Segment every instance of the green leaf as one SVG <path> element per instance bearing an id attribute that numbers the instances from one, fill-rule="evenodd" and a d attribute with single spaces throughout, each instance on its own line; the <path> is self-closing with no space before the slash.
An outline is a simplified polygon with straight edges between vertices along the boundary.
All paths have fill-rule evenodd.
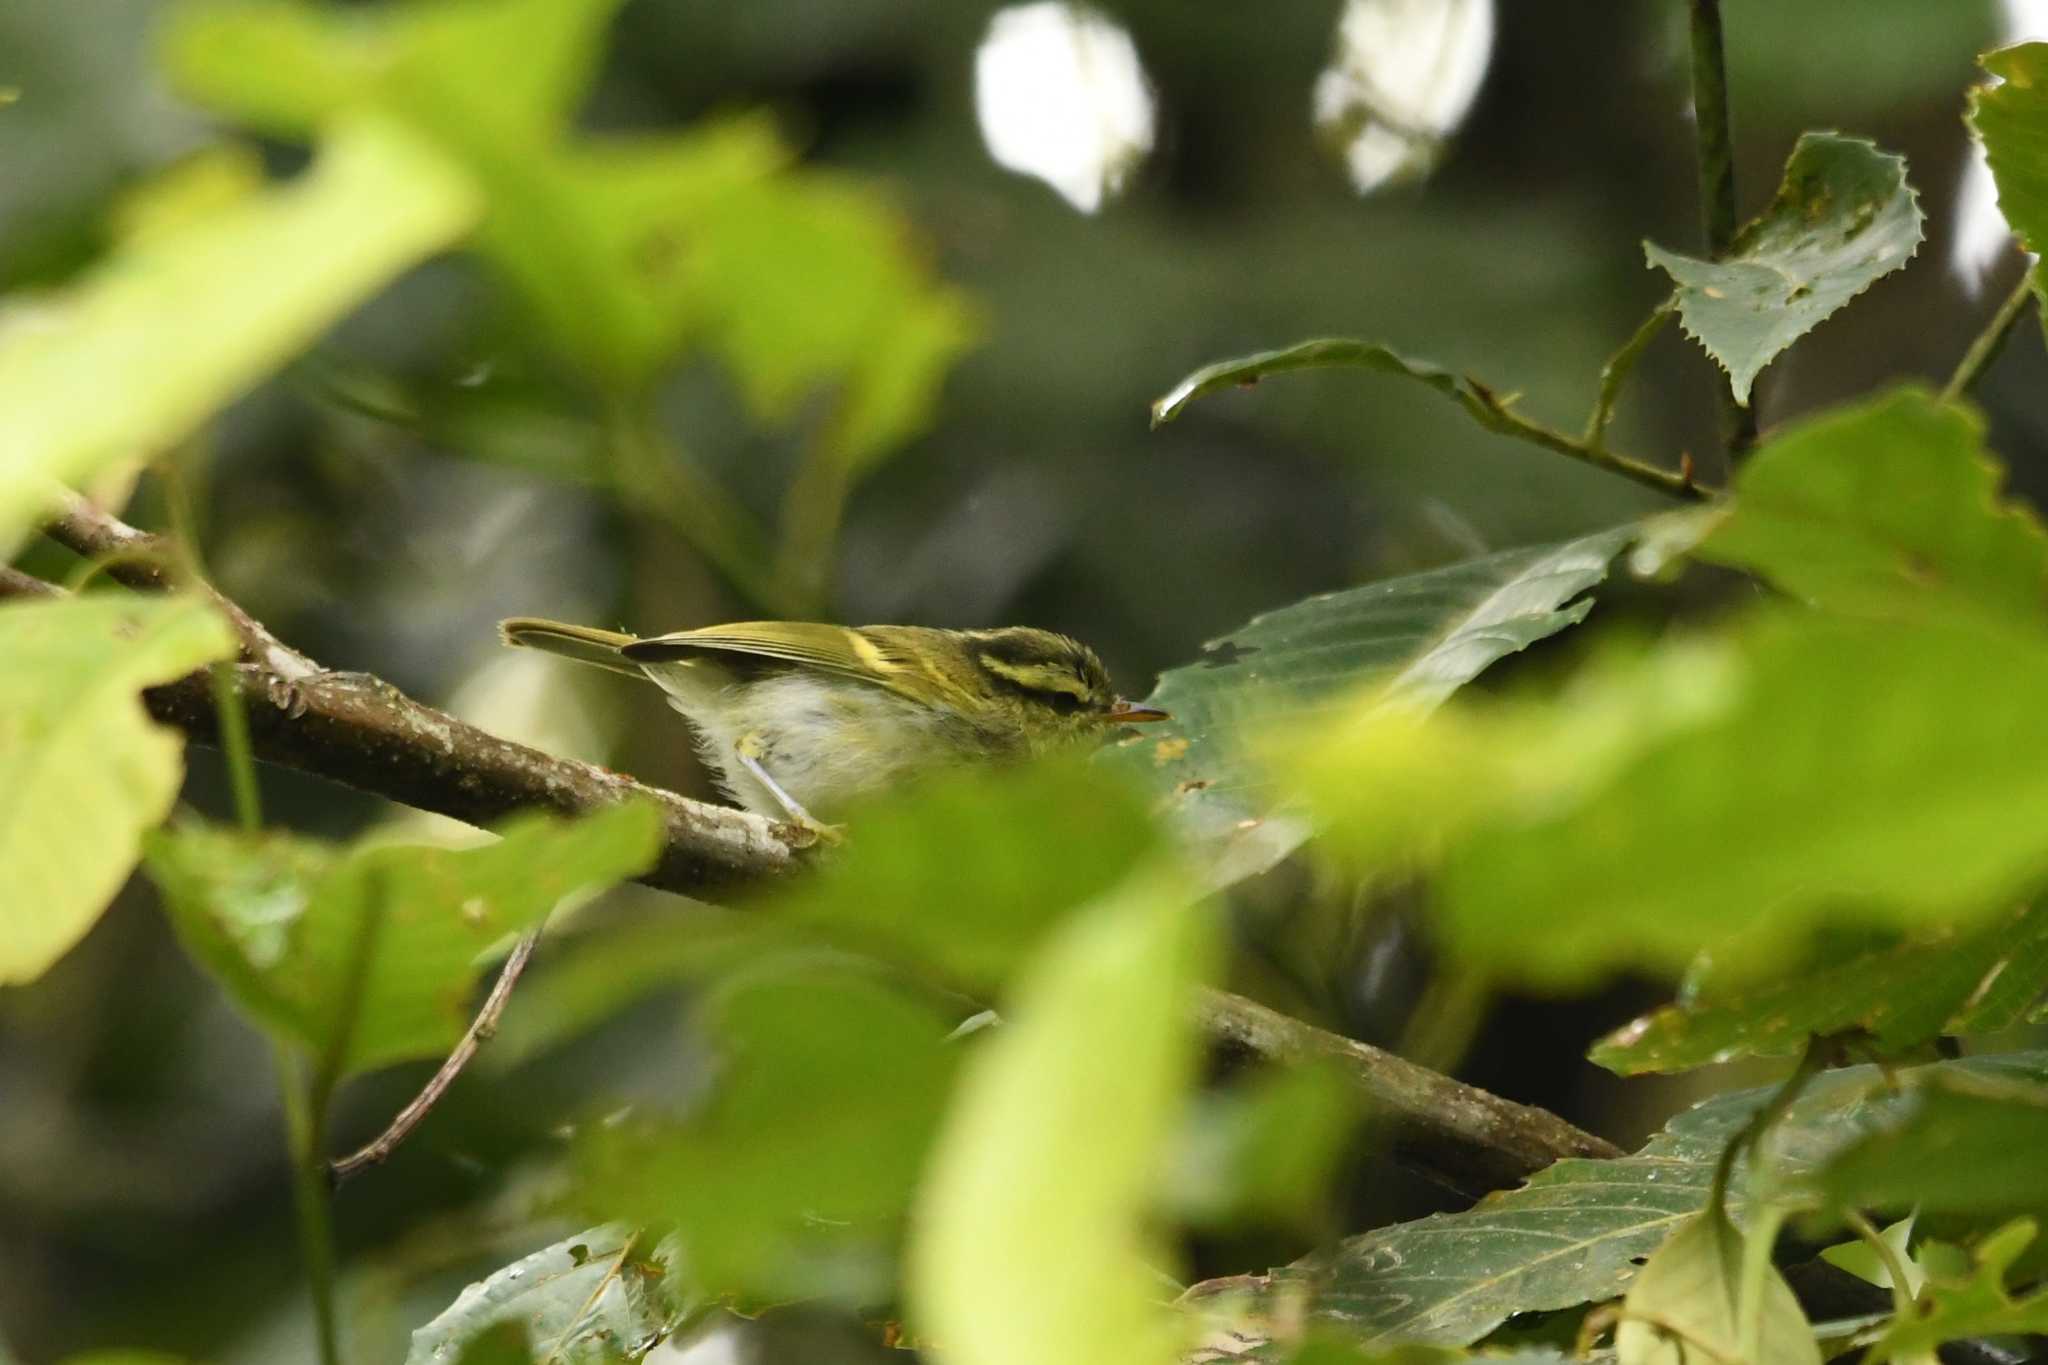
<path id="1" fill-rule="evenodd" d="M 1861 1239 L 1851 1239 L 1824 1249 L 1821 1253 L 1822 1260 L 1881 1288 L 1893 1288 L 1891 1267 L 1873 1247 Z M 1890 1251 L 1903 1271 L 1904 1289 L 1907 1297 L 1917 1297 L 1927 1278 L 1927 1269 L 1910 1254 L 1916 1218 L 1910 1215 L 1881 1229 L 1879 1239 Z"/>
<path id="2" fill-rule="evenodd" d="M 1412 360 L 1379 343 L 1328 337 L 1220 362 L 1197 369 L 1151 405 L 1153 428 L 1175 419 L 1192 402 L 1230 387 L 1250 387 L 1268 375 L 1306 369 L 1339 368 L 1363 369 L 1413 380 L 1454 401 L 1482 428 L 1577 458 L 1682 496 L 1695 492 L 1689 478 L 1622 457 L 1520 415 L 1514 409 L 1516 394 L 1502 395 L 1476 379 L 1426 362 Z"/>
<path id="3" fill-rule="evenodd" d="M 1021 768 L 959 770 L 893 793 L 864 806 L 852 820 L 859 833 L 844 852 L 804 879 L 770 890 L 764 906 L 780 920 L 818 929 L 829 939 L 879 947 L 889 955 L 938 967 L 944 978 L 966 988 L 995 992 L 1014 967 L 1080 906 L 1116 886 L 1158 843 L 1145 804 L 1127 783 L 1086 764 L 1056 762 Z"/>
<path id="4" fill-rule="evenodd" d="M 405 1365 L 441 1365 L 457 1356 L 467 1365 L 474 1351 L 530 1347 L 534 1358 L 563 1365 L 607 1365 L 611 1362 L 640 1359 L 666 1336 L 681 1314 L 670 1280 L 669 1250 L 622 1225 L 607 1225 L 580 1232 L 523 1258 L 468 1286 L 448 1308 L 413 1333 Z M 509 1324 L 517 1334 L 509 1341 L 498 1340 L 493 1332 Z M 524 1352 L 509 1359 L 526 1360 Z"/>
<path id="5" fill-rule="evenodd" d="M 2019 1218 L 1986 1237 L 1975 1251 L 1975 1274 L 1965 1279 L 1934 1278 L 1908 1318 L 1897 1319 L 1871 1347 L 1871 1360 L 1932 1359 L 1935 1348 L 1946 1342 L 1976 1337 L 2048 1333 L 2048 1289 L 2015 1301 L 2005 1288 L 2009 1269 L 2035 1237 L 2038 1226 L 2032 1218 Z"/>
<path id="6" fill-rule="evenodd" d="M 602 1212 L 676 1227 L 689 1279 L 706 1293 L 754 1303 L 819 1296 L 870 1304 L 890 1291 L 890 1254 L 949 1089 L 958 1051 L 946 1042 L 953 1019 L 849 965 L 816 961 L 763 968 L 725 983 L 705 1002 L 706 1023 L 721 1060 L 717 1083 L 681 1122 L 650 1117 L 592 1130 L 581 1148 L 582 1198 Z"/>
<path id="7" fill-rule="evenodd" d="M 746 967 L 780 953 L 824 944 L 873 956 L 998 1004 L 1012 970 L 1082 906 L 1119 884 L 1161 841 L 1143 800 L 1125 781 L 1081 760 L 1059 759 L 1024 765 L 962 767 L 888 792 L 864 804 L 850 819 L 859 837 L 803 876 L 758 888 L 739 913 L 698 907 L 555 948 L 520 988 L 521 1009 L 511 1013 L 485 1065 L 514 1060 L 664 987 Z"/>
<path id="8" fill-rule="evenodd" d="M 2048 248 L 2048 142 L 2044 142 L 2043 130 L 2048 128 L 2048 43 L 2032 42 L 1994 51 L 1981 58 L 1983 67 L 2001 82 L 1978 87 L 1971 92 L 1969 121 L 1982 141 L 1998 191 L 2000 211 L 2030 252 L 2039 253 Z"/>
<path id="9" fill-rule="evenodd" d="M 414 846 L 360 846 L 346 850 L 283 835 L 252 835 L 195 825 L 161 833 L 148 842 L 147 863 L 186 948 L 221 979 L 232 997 L 265 1032 L 318 1054 L 334 1054 L 344 1076 L 400 1061 L 446 1053 L 468 1023 L 470 998 L 482 961 L 506 936 L 538 921 L 568 894 L 609 885 L 652 864 L 660 823 L 652 809 L 627 805 L 569 822 L 530 818 L 507 825 L 498 843 L 466 851 Z"/>
<path id="10" fill-rule="evenodd" d="M 1826 923 L 1895 932 L 1968 926 L 2030 892 L 2048 866 L 2048 835 L 2031 815 L 2048 800 L 2048 724 L 2036 703 L 2048 685 L 2048 637 L 1968 614 L 1910 624 L 1760 611 L 1725 633 L 1606 660 L 1555 701 L 1441 713 L 1422 725 L 1361 707 L 1286 745 L 1281 759 L 1328 824 L 1326 844 L 1368 871 L 1438 864 L 1436 919 L 1454 949 L 1511 977 L 1562 989 L 1628 966 L 1678 973 L 1705 947 L 1732 970 L 1766 968 Z"/>
<path id="11" fill-rule="evenodd" d="M 1884 153 L 1865 140 L 1809 131 L 1797 143 L 1773 203 L 1764 215 L 1743 227 L 1725 260 L 1705 261 L 1644 243 L 1649 263 L 1666 271 L 1677 284 L 1682 324 L 1729 374 L 1736 400 L 1747 405 L 1754 377 L 1786 348 L 1880 278 L 1904 266 L 1921 242 L 1923 219 L 1902 158 Z"/>
<path id="12" fill-rule="evenodd" d="M 710 345 L 731 365 L 757 414 L 784 421 L 821 388 L 844 385 L 826 439 L 836 461 L 857 472 L 916 432 L 933 406 L 941 379 L 979 330 L 963 294 L 932 279 L 893 203 L 851 179 L 811 173 L 756 181 L 720 196 L 692 226 L 696 237 L 684 271 L 707 319 Z"/>
<path id="13" fill-rule="evenodd" d="M 1908 389 L 1808 422 L 1769 441 L 1744 463 L 1736 479 L 1734 505 L 1694 553 L 1706 559 L 1754 571 L 1787 591 L 1831 610 L 1888 613 L 1932 599 L 2037 621 L 2048 604 L 2048 537 L 2029 508 L 1999 500 L 2002 470 L 1983 449 L 1981 421 L 1918 390 Z"/>
<path id="14" fill-rule="evenodd" d="M 917 432 L 928 415 L 945 372 L 976 331 L 964 296 L 934 279 L 896 206 L 871 189 L 824 173 L 785 170 L 791 158 L 765 119 L 730 120 L 671 135 L 581 139 L 568 136 L 573 104 L 590 76 L 615 0 L 501 0 L 497 3 L 422 3 L 366 17 L 268 1 L 188 4 L 170 30 L 168 57 L 177 79 L 196 99 L 274 132 L 303 135 L 336 109 L 369 106 L 403 119 L 463 166 L 485 190 L 491 206 L 476 246 L 516 287 L 558 351 L 615 392 L 637 391 L 690 340 L 708 345 L 732 366 L 743 390 L 761 415 L 786 419 L 821 389 L 841 390 L 823 439 L 832 459 L 851 475 Z"/>
<path id="15" fill-rule="evenodd" d="M 1226 882 L 1266 870 L 1299 846 L 1309 831 L 1300 818 L 1276 810 L 1281 794 L 1268 771 L 1249 751 L 1255 737 L 1292 726 L 1305 732 L 1344 695 L 1370 696 L 1373 704 L 1427 709 L 1438 704 L 1494 662 L 1583 620 L 1593 605 L 1585 591 L 1599 583 L 1634 531 L 1623 527 L 1560 543 L 1519 549 L 1317 597 L 1257 617 L 1234 633 L 1207 644 L 1199 661 L 1164 673 L 1147 703 L 1169 710 L 1173 719 L 1146 728 L 1105 755 L 1106 761 L 1131 771 L 1170 800 L 1168 808 L 1184 826 L 1217 844 L 1217 879 Z"/>
<path id="16" fill-rule="evenodd" d="M 382 105 L 423 123 L 489 128 L 521 145 L 552 137 L 570 119 L 601 54 L 604 27 L 620 0 L 429 0 L 371 16 L 292 0 L 188 0 L 172 8 L 163 35 L 163 61 L 174 82 L 192 99 L 272 135 L 305 138 L 335 114 L 369 105 Z"/>
<path id="17" fill-rule="evenodd" d="M 1410 360 L 1384 344 L 1345 338 L 1324 338 L 1214 363 L 1193 371 L 1151 405 L 1151 423 L 1154 428 L 1177 419 L 1191 402 L 1230 388 L 1250 388 L 1268 376 L 1300 370 L 1331 368 L 1357 368 L 1415 380 L 1458 402 L 1486 426 L 1500 412 L 1496 397 L 1473 380 L 1430 362 Z"/>
<path id="18" fill-rule="evenodd" d="M 154 234 L 120 251 L 0 342 L 0 542 L 34 520 L 49 503 L 51 481 L 77 483 L 113 461 L 161 452 L 279 365 L 398 274 L 468 231 L 479 207 L 468 179 L 399 126 L 381 118 L 355 117 L 338 122 L 322 143 L 313 168 L 298 180 Z M 107 401 L 108 375 L 122 375 L 120 402 Z"/>
<path id="19" fill-rule="evenodd" d="M 1900 1055 L 1940 1037 L 1996 1032 L 2011 1027 L 2048 988 L 2048 901 L 2025 908 L 1972 933 L 1939 932 L 1893 947 L 1817 964 L 1779 979 L 1729 992 L 1693 995 L 1622 1027 L 1594 1046 L 1589 1059 L 1622 1075 L 1677 1071 L 1747 1056 L 1797 1053 L 1809 1038 L 1858 1033 L 1883 1054 Z"/>
<path id="20" fill-rule="evenodd" d="M 657 993 L 750 964 L 763 955 L 763 916 L 691 902 L 661 905 L 649 915 L 623 921 L 610 915 L 600 924 L 583 925 L 587 932 L 551 935 L 547 949 L 519 980 L 517 1008 L 507 1011 L 491 1044 L 471 1065 L 485 1070 L 506 1072 L 585 1033 Z"/>
<path id="21" fill-rule="evenodd" d="M 1194 1076 L 1197 1053 L 1189 991 L 1207 973 L 1214 950 L 1211 923 L 1177 876 L 1142 873 L 1065 929 L 1030 967 L 1007 1022 L 977 1048 L 940 1137 L 920 1195 L 916 1231 L 908 1256 L 908 1295 L 917 1334 L 978 1365 L 1144 1365 L 1176 1359 L 1177 1324 L 1163 1309 L 1155 1267 L 1168 1259 L 1150 1236 L 1147 1216 L 1159 1152 L 1170 1136 Z"/>
<path id="22" fill-rule="evenodd" d="M 193 97 L 273 132 L 301 136 L 337 110 L 369 107 L 403 120 L 473 175 L 490 203 L 476 246 L 520 293 L 558 351 L 611 385 L 627 387 L 641 382 L 702 318 L 690 262 L 704 250 L 697 237 L 709 207 L 780 167 L 787 158 L 770 128 L 759 120 L 717 125 L 678 136 L 623 138 L 599 143 L 565 138 L 571 100 L 587 79 L 594 49 L 616 0 L 510 0 L 506 3 L 428 3 L 362 16 L 310 9 L 297 3 L 231 1 L 186 6 L 170 26 L 167 53 L 173 74 Z"/>
<path id="23" fill-rule="evenodd" d="M 1621 1159 L 1562 1159 L 1519 1188 L 1488 1196 L 1471 1209 L 1380 1228 L 1260 1277 L 1239 1276 L 1194 1286 L 1182 1306 L 1203 1313 L 1236 1299 L 1243 1358 L 1274 1358 L 1259 1343 L 1286 1332 L 1328 1326 L 1371 1350 L 1411 1342 L 1462 1346 L 1482 1339 L 1513 1314 L 1564 1309 L 1622 1294 L 1642 1261 L 1706 1204 L 1721 1150 L 1773 1092 L 1761 1089 L 1722 1094 L 1677 1116 L 1639 1152 Z M 1815 1081 L 1768 1138 L 1769 1189 L 1797 1190 L 1799 1179 L 1867 1132 L 1881 1129 L 1911 1105 L 1879 1068 L 1866 1066 L 1826 1072 Z M 1918 1072 L 2009 1084 L 2048 1081 L 2048 1053 L 2027 1053 L 1936 1064 Z M 1731 1192 L 1731 1215 L 1744 1216 L 1750 1181 L 1738 1178 Z"/>
<path id="24" fill-rule="evenodd" d="M 2048 1145 L 2048 1088 L 2036 1083 L 1926 1067 L 1911 1072 L 1885 1122 L 1800 1179 L 1797 1187 L 1819 1199 L 1826 1209 L 1873 1208 L 1902 1213 L 1917 1208 L 1924 1214 L 1998 1215 L 2017 1208 L 2048 1209 L 2048 1173 L 2039 1157 Z"/>
<path id="25" fill-rule="evenodd" d="M 9 890 L 0 899 L 0 985 L 34 980 L 85 934 L 136 865 L 142 833 L 167 816 L 183 776 L 181 736 L 150 721 L 138 693 L 234 652 L 234 637 L 219 614 L 197 597 L 95 596 L 0 605 L 0 864 Z"/>
<path id="26" fill-rule="evenodd" d="M 695 242 L 705 207 L 780 166 L 785 154 L 764 122 L 740 121 L 666 138 L 550 148 L 515 158 L 479 157 L 478 173 L 493 199 L 493 214 L 478 239 L 478 249 L 516 289 L 556 350 L 609 386 L 623 390 L 639 384 L 676 351 L 692 328 L 706 323 L 684 244 Z"/>
<path id="27" fill-rule="evenodd" d="M 1789 1285 L 1774 1267 L 1764 1262 L 1753 1290 L 1744 1284 L 1745 1238 L 1719 1207 L 1711 1205 L 1682 1223 L 1638 1272 L 1625 1299 L 1615 1341 L 1618 1365 L 1705 1365 L 1738 1360 L 1754 1365 L 1821 1365 L 1821 1351 Z M 1747 1301 L 1751 1292 L 1761 1296 L 1755 1304 Z"/>

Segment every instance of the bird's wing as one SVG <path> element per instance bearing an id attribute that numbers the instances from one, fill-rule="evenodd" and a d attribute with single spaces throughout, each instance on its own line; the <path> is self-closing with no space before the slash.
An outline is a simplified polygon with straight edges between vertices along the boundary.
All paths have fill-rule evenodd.
<path id="1" fill-rule="evenodd" d="M 620 649 L 623 656 L 636 663 L 676 662 L 707 655 L 742 656 L 812 669 L 879 686 L 927 704 L 948 687 L 945 676 L 925 663 L 929 651 L 941 642 L 945 633 L 914 627 L 876 627 L 854 628 L 819 623 L 762 621 L 724 624 L 641 639 Z"/>

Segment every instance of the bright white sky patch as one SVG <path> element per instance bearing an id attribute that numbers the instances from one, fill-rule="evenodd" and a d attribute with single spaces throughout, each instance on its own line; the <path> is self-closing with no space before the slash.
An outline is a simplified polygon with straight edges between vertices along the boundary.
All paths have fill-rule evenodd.
<path id="1" fill-rule="evenodd" d="M 1095 11 L 1059 0 L 1006 7 L 995 15 L 976 56 L 976 106 L 981 131 L 992 159 L 1007 169 L 1042 179 L 1082 212 L 1094 213 L 1149 153 L 1154 143 L 1154 103 L 1129 33 Z"/>
<path id="2" fill-rule="evenodd" d="M 2012 232 L 1998 207 L 1996 187 L 1981 144 L 1972 140 L 1972 159 L 1959 184 L 1955 208 L 1956 231 L 1951 250 L 1950 269 L 1971 293 L 1975 292 L 2001 257 L 2011 249 Z M 2003 0 L 2003 30 L 1998 46 L 2048 37 L 2048 0 Z"/>
<path id="3" fill-rule="evenodd" d="M 1364 193 L 1390 181 L 1425 175 L 1437 160 L 1443 140 L 1459 126 L 1472 106 L 1489 65 L 1495 29 L 1493 0 L 1348 0 L 1340 20 L 1332 63 L 1319 77 L 1312 98 L 1317 127 L 1337 139 L 1355 187 Z"/>

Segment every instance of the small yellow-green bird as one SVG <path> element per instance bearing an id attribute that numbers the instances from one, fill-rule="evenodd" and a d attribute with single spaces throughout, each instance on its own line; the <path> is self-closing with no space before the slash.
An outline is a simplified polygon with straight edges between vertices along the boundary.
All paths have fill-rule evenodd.
<path id="1" fill-rule="evenodd" d="M 1031 628 L 957 630 L 885 625 L 854 628 L 802 622 L 741 622 L 648 637 L 518 616 L 501 622 L 503 640 L 653 681 L 694 728 L 705 765 L 740 806 L 832 838 L 838 833 L 813 813 L 833 814 L 851 798 L 937 766 L 967 760 L 1031 756 L 1106 733 L 1114 726 L 1167 719 L 1165 712 L 1119 699 L 1096 653 L 1068 636 Z"/>

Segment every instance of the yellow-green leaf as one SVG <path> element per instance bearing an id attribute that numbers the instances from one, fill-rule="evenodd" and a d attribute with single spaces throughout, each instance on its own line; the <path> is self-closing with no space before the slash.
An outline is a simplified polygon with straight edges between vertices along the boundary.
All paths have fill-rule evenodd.
<path id="1" fill-rule="evenodd" d="M 249 835 L 195 825 L 158 833 L 148 842 L 148 869 L 188 950 L 219 977 L 234 999 L 267 1033 L 312 1052 L 333 1054 L 343 1075 L 446 1051 L 467 1024 L 471 991 L 487 951 L 548 913 L 564 896 L 609 885 L 651 864 L 660 826 L 655 811 L 635 804 L 565 822 L 534 817 L 509 825 L 498 842 L 470 850 L 374 844 L 345 849 L 284 835 Z"/>
<path id="2" fill-rule="evenodd" d="M 1990 53 L 1981 58 L 1983 67 L 2001 82 L 1980 87 L 1972 93 L 1970 121 L 1982 141 L 1998 191 L 2000 211 L 2028 249 L 2037 253 L 2048 249 L 2048 43 L 2029 42 Z"/>
<path id="3" fill-rule="evenodd" d="M 89 930 L 137 861 L 142 833 L 165 818 L 182 780 L 183 737 L 150 721 L 138 695 L 142 688 L 173 679 L 234 651 L 233 635 L 217 612 L 198 598 L 109 595 L 0 606 L 0 864 L 8 890 L 0 898 L 0 984 L 32 980 Z"/>
<path id="4" fill-rule="evenodd" d="M 1710 1205 L 1678 1228 L 1639 1271 L 1625 1299 L 1615 1341 L 1618 1365 L 1725 1365 L 1732 1360 L 1754 1365 L 1821 1365 L 1822 1355 L 1813 1333 L 1784 1277 L 1766 1261 L 1757 1273 L 1753 1292 L 1761 1297 L 1756 1304 L 1744 1304 L 1744 1236 L 1719 1206 Z"/>
<path id="5" fill-rule="evenodd" d="M 909 1260 L 909 1295 L 918 1335 L 943 1344 L 948 1358 L 980 1365 L 1161 1365 L 1174 1358 L 1177 1331 L 1155 1271 L 1167 1258 L 1149 1235 L 1146 1216 L 1159 1154 L 1182 1107 L 1196 1057 L 1189 989 L 1206 972 L 1213 948 L 1209 923 L 1179 877 L 1141 876 L 1088 911 L 1050 943 L 1019 985 L 1014 1007 L 968 1066 L 927 1174 Z"/>
<path id="6" fill-rule="evenodd" d="M 112 461 L 160 453 L 290 357 L 396 275 L 460 236 L 474 220 L 479 204 L 466 177 L 403 128 L 381 118 L 357 117 L 338 123 L 322 141 L 313 169 L 296 181 L 148 235 L 116 253 L 0 342 L 0 541 L 35 518 L 49 504 L 52 482 L 77 483 Z"/>
<path id="7" fill-rule="evenodd" d="M 2038 621 L 2048 604 L 2048 535 L 2029 508 L 1999 498 L 2003 471 L 1983 448 L 1981 424 L 1974 416 L 1917 390 L 1907 389 L 1800 425 L 1770 440 L 1746 461 L 1738 474 L 1732 508 L 1694 553 L 1709 560 L 1753 570 L 1795 595 L 1832 610 L 1885 613 L 1922 608 L 1932 601 Z"/>

